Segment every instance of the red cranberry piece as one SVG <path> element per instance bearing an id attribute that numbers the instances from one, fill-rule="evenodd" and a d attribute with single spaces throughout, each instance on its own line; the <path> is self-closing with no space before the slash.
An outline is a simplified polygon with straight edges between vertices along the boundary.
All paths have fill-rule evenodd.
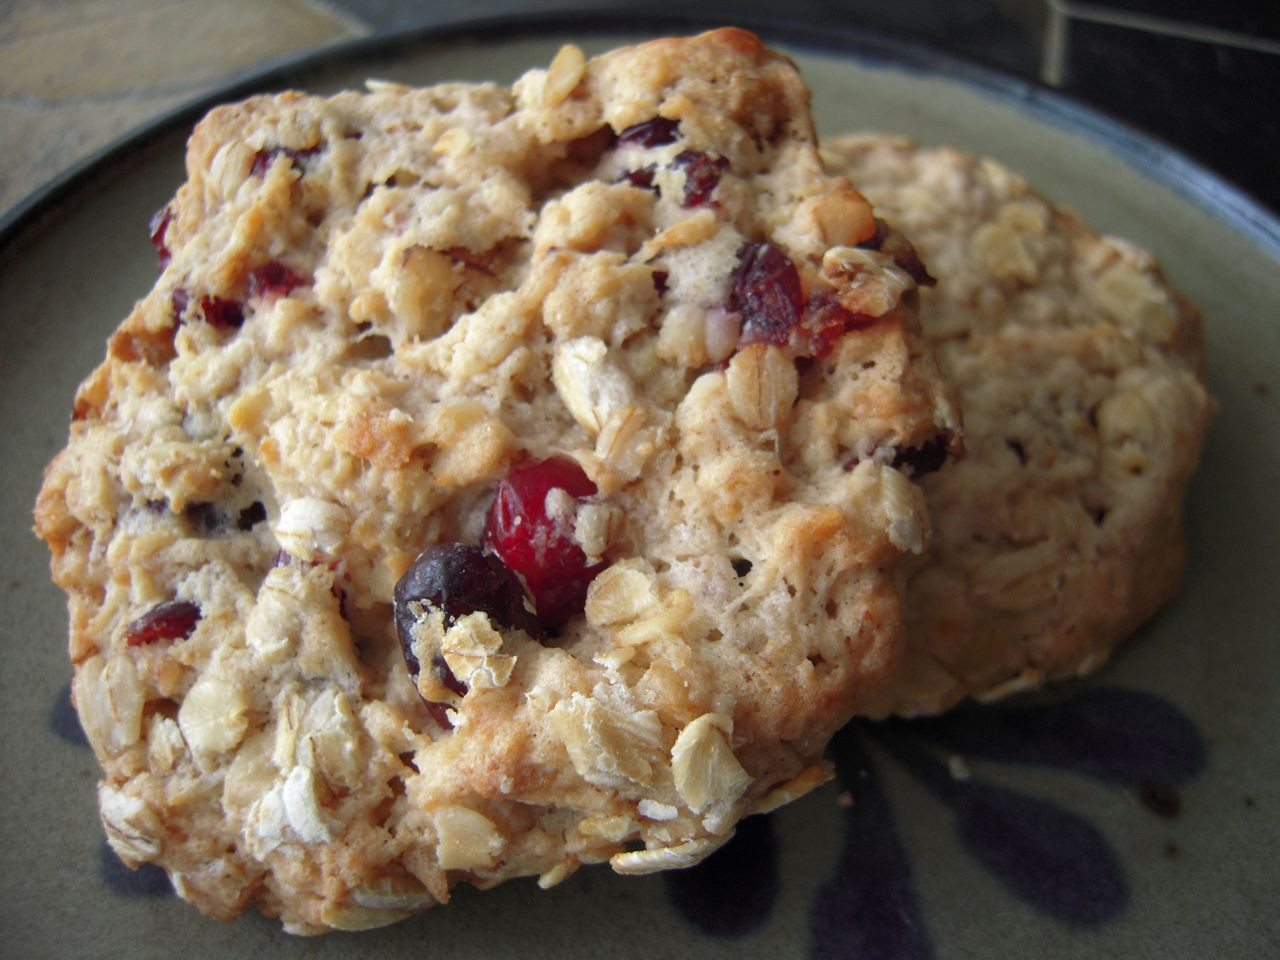
<path id="1" fill-rule="evenodd" d="M 206 322 L 215 327 L 223 329 L 238 329 L 244 324 L 243 306 L 235 300 L 215 296 L 205 295 L 200 298 L 200 306 L 201 312 Z"/>
<path id="2" fill-rule="evenodd" d="M 669 144 L 675 140 L 678 132 L 679 122 L 668 118 L 656 117 L 650 120 L 625 128 L 618 136 L 618 141 L 622 143 L 636 144 L 646 148 Z"/>
<path id="3" fill-rule="evenodd" d="M 298 286 L 306 285 L 309 281 L 278 261 L 271 260 L 251 271 L 248 276 L 249 297 L 277 295 L 285 296 Z"/>
<path id="4" fill-rule="evenodd" d="M 171 259 L 171 254 L 165 242 L 167 231 L 172 219 L 172 213 L 170 207 L 166 206 L 154 214 L 149 225 L 151 242 L 157 253 L 161 268 L 167 266 Z"/>
<path id="5" fill-rule="evenodd" d="M 250 169 L 250 175 L 264 176 L 278 157 L 285 154 L 294 166 L 298 166 L 300 161 L 304 161 L 320 151 L 320 144 L 310 148 L 300 149 L 281 147 L 264 148 L 255 153 Z"/>
<path id="6" fill-rule="evenodd" d="M 189 637 L 194 630 L 197 622 L 202 618 L 198 605 L 188 601 L 174 600 L 159 604 L 129 624 L 126 630 L 126 641 L 129 646 L 139 646 L 163 641 L 168 642 Z"/>
<path id="7" fill-rule="evenodd" d="M 667 271 L 655 270 L 652 274 L 652 280 L 654 287 L 658 294 L 664 294 L 668 288 L 669 273 Z"/>
<path id="8" fill-rule="evenodd" d="M 657 188 L 653 183 L 656 171 L 656 164 L 652 164 L 637 170 L 625 172 L 621 178 L 637 188 L 650 189 L 657 192 Z"/>
<path id="9" fill-rule="evenodd" d="M 847 310 L 832 298 L 815 296 L 808 305 L 805 324 L 810 333 L 810 351 L 814 357 L 823 357 L 830 353 L 839 339 L 849 332 L 868 328 L 878 322 L 880 318 Z"/>
<path id="10" fill-rule="evenodd" d="M 797 268 L 790 258 L 777 247 L 769 243 L 753 243 L 739 251 L 739 264 L 731 279 L 731 289 L 727 304 L 729 310 L 742 316 L 741 345 L 764 342 L 780 346 L 788 341 L 792 330 L 801 320 L 804 297 Z"/>
<path id="11" fill-rule="evenodd" d="M 576 501 L 594 495 L 598 489 L 574 461 L 559 457 L 541 461 L 533 461 L 518 465 L 498 487 L 485 532 L 485 543 L 513 570 L 522 576 L 534 599 L 539 620 L 553 631 L 582 611 L 588 585 L 606 564 L 588 564 L 584 551 L 573 538 L 574 510 L 562 515 L 547 513 L 548 493 L 557 488 Z"/>
<path id="12" fill-rule="evenodd" d="M 682 204 L 685 208 L 706 205 L 720 180 L 723 172 L 729 168 L 729 161 L 723 157 L 713 157 L 699 151 L 685 150 L 676 156 L 672 163 L 673 167 L 684 172 L 686 177 Z"/>

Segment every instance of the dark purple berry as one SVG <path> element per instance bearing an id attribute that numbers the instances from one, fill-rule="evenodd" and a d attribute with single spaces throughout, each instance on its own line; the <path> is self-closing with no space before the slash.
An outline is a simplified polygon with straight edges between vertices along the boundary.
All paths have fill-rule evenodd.
<path id="1" fill-rule="evenodd" d="M 200 309 L 205 321 L 216 328 L 225 329 L 238 329 L 244 324 L 243 306 L 234 300 L 216 296 L 205 295 L 200 298 Z"/>
<path id="2" fill-rule="evenodd" d="M 937 436 L 915 447 L 896 448 L 893 458 L 889 465 L 904 472 L 910 478 L 917 478 L 940 469 L 947 458 L 947 446 L 943 437 Z"/>
<path id="3" fill-rule="evenodd" d="M 183 510 L 183 516 L 197 536 L 205 536 L 214 535 L 221 532 L 224 524 L 224 519 L 214 503 L 205 501 L 194 501 L 187 504 Z"/>
<path id="4" fill-rule="evenodd" d="M 240 511 L 237 520 L 237 528 L 242 531 L 247 531 L 267 519 L 267 512 L 264 504 L 260 501 L 256 501 Z"/>
<path id="5" fill-rule="evenodd" d="M 893 447 L 893 458 L 888 462 L 890 466 L 903 472 L 910 478 L 915 479 L 938 470 L 943 466 L 948 454 L 947 443 L 944 437 L 937 436 L 917 446 L 911 447 Z M 843 464 L 843 470 L 853 470 L 862 459 L 855 455 Z"/>
<path id="6" fill-rule="evenodd" d="M 251 271 L 248 276 L 249 298 L 274 295 L 285 296 L 298 286 L 306 285 L 309 281 L 278 261 L 271 260 Z"/>
<path id="7" fill-rule="evenodd" d="M 685 183 L 682 204 L 685 208 L 705 205 L 710 199 L 721 178 L 722 173 L 729 168 L 729 161 L 723 157 L 713 157 L 699 151 L 685 150 L 673 158 L 672 167 L 685 173 Z"/>
<path id="8" fill-rule="evenodd" d="M 679 121 L 658 117 L 650 120 L 626 128 L 617 136 L 620 143 L 636 144 L 646 148 L 673 143 L 678 133 Z"/>
<path id="9" fill-rule="evenodd" d="M 159 604 L 129 624 L 126 630 L 126 641 L 128 646 L 141 646 L 163 641 L 168 642 L 189 637 L 194 630 L 197 622 L 202 618 L 198 605 L 188 601 L 174 600 Z"/>
<path id="10" fill-rule="evenodd" d="M 419 617 L 410 606 L 416 602 L 426 610 L 439 609 L 444 615 L 446 628 L 459 618 L 478 611 L 486 613 L 493 624 L 506 629 L 522 629 L 536 637 L 541 637 L 543 632 L 535 617 L 525 606 L 527 595 L 518 578 L 499 558 L 478 546 L 449 543 L 431 547 L 419 556 L 397 583 L 394 592 L 394 616 L 403 654 L 411 673 L 416 675 L 420 667 L 412 649 L 412 628 Z"/>
<path id="11" fill-rule="evenodd" d="M 668 288 L 669 272 L 655 269 L 652 274 L 652 281 L 656 292 L 660 295 L 664 294 Z"/>
<path id="12" fill-rule="evenodd" d="M 801 320 L 804 296 L 796 266 L 786 254 L 770 243 L 753 243 L 739 251 L 739 264 L 732 276 L 727 308 L 742 316 L 740 343 L 744 345 L 761 342 L 782 345 L 788 341 L 792 330 Z"/>

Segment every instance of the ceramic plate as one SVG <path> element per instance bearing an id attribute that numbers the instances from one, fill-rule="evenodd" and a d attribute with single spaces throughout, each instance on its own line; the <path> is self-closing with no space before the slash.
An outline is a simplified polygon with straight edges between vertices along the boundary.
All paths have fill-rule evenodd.
<path id="1" fill-rule="evenodd" d="M 1039 89 L 913 50 L 843 33 L 790 28 L 763 32 L 795 57 L 810 83 L 822 132 L 878 128 L 999 158 L 1103 231 L 1118 233 L 1156 250 L 1173 280 L 1205 310 L 1210 384 L 1220 404 L 1189 502 L 1191 561 L 1185 593 L 1092 679 L 926 723 L 853 724 L 832 744 L 839 780 L 775 814 L 746 821 L 733 843 L 693 871 L 626 879 L 598 866 L 545 893 L 526 880 L 483 893 L 460 887 L 453 904 L 383 930 L 303 941 L 255 914 L 228 925 L 205 919 L 175 897 L 158 869 L 127 872 L 106 849 L 93 805 L 97 767 L 69 707 L 63 598 L 48 582 L 46 553 L 30 534 L 30 510 L 43 465 L 63 445 L 74 386 L 101 359 L 105 338 L 155 279 L 147 222 L 182 180 L 182 145 L 199 109 L 172 116 L 34 199 L 8 220 L 0 260 L 0 388 L 6 498 L 0 547 L 6 614 L 0 709 L 4 780 L 0 929 L 11 956 L 448 958 L 571 957 L 828 957 L 912 960 L 935 957 L 1273 957 L 1280 941 L 1280 696 L 1280 592 L 1271 553 L 1279 544 L 1280 433 L 1274 425 L 1280 390 L 1280 225 L 1228 186 L 1150 141 Z M 560 18 L 454 28 L 341 48 L 239 84 L 223 97 L 291 86 L 322 92 L 359 84 L 367 76 L 421 83 L 456 79 L 509 81 L 571 40 L 592 52 L 661 32 L 686 32 L 702 24 L 578 22 Z"/>

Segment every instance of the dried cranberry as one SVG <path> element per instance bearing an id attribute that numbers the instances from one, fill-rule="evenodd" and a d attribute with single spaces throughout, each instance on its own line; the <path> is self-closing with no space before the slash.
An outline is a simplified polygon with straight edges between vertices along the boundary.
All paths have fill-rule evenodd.
<path id="1" fill-rule="evenodd" d="M 919 445 L 912 447 L 894 447 L 889 466 L 904 472 L 908 477 L 914 479 L 939 470 L 945 462 L 948 453 L 946 440 L 941 436 L 937 436 Z M 853 470 L 862 459 L 855 455 L 843 464 L 843 470 Z"/>
<path id="2" fill-rule="evenodd" d="M 678 132 L 679 122 L 668 118 L 658 117 L 626 128 L 617 136 L 620 143 L 636 144 L 646 148 L 669 144 L 675 140 Z"/>
<path id="3" fill-rule="evenodd" d="M 188 601 L 174 600 L 159 604 L 129 624 L 126 630 L 126 641 L 129 646 L 139 646 L 163 641 L 168 642 L 189 637 L 194 630 L 197 622 L 202 618 L 198 605 Z"/>
<path id="4" fill-rule="evenodd" d="M 248 276 L 249 297 L 276 295 L 286 295 L 298 286 L 306 285 L 309 281 L 278 261 L 271 260 L 251 271 Z"/>
<path id="5" fill-rule="evenodd" d="M 943 437 L 937 436 L 915 447 L 897 448 L 890 463 L 893 468 L 901 470 L 911 478 L 916 478 L 939 470 L 945 462 L 947 454 L 947 446 Z"/>
<path id="6" fill-rule="evenodd" d="M 673 168 L 683 171 L 686 176 L 682 204 L 685 208 L 706 205 L 720 180 L 722 173 L 729 168 L 729 160 L 723 157 L 714 157 L 698 151 L 686 150 L 676 156 L 672 163 Z"/>
<path id="7" fill-rule="evenodd" d="M 788 341 L 792 330 L 801 320 L 804 297 L 797 268 L 790 258 L 777 247 L 766 242 L 746 245 L 739 253 L 739 264 L 731 278 L 731 287 L 727 308 L 742 315 L 741 344 L 763 342 L 781 345 Z"/>
<path id="8" fill-rule="evenodd" d="M 553 631 L 582 611 L 589 582 L 606 566 L 602 563 L 589 565 L 585 553 L 572 536 L 576 509 L 564 513 L 548 512 L 548 494 L 558 488 L 575 502 L 596 493 L 597 489 L 578 464 L 566 458 L 552 458 L 518 465 L 499 486 L 485 530 L 485 542 L 512 569 L 522 576 L 533 597 L 539 620 Z"/>
<path id="9" fill-rule="evenodd" d="M 849 332 L 867 328 L 878 322 L 880 318 L 847 310 L 832 297 L 815 296 L 807 306 L 805 323 L 810 335 L 809 350 L 814 357 L 822 357 L 830 353 L 839 339 Z"/>
<path id="10" fill-rule="evenodd" d="M 216 296 L 205 295 L 200 298 L 200 309 L 205 321 L 212 326 L 223 329 L 238 329 L 244 324 L 243 306 L 234 300 Z"/>
<path id="11" fill-rule="evenodd" d="M 197 536 L 208 536 L 220 533 L 224 526 L 224 519 L 214 503 L 205 501 L 194 501 L 187 504 L 183 510 L 183 515 Z"/>
<path id="12" fill-rule="evenodd" d="M 637 170 L 625 172 L 621 177 L 636 188 L 650 189 L 657 192 L 657 187 L 653 184 L 656 171 L 656 164 L 651 164 Z"/>
<path id="13" fill-rule="evenodd" d="M 172 212 L 170 207 L 166 206 L 154 214 L 149 224 L 150 240 L 157 253 L 161 268 L 167 266 L 171 259 L 171 253 L 165 242 L 167 231 L 172 219 Z"/>
<path id="14" fill-rule="evenodd" d="M 409 605 L 416 603 L 443 611 L 447 627 L 458 618 L 477 611 L 485 612 L 495 625 L 509 629 L 518 628 L 538 637 L 542 632 L 537 620 L 525 607 L 526 594 L 519 580 L 499 558 L 477 546 L 449 543 L 431 547 L 419 556 L 397 583 L 394 592 L 394 616 L 403 654 L 411 672 L 416 675 L 420 666 L 412 651 L 412 628 L 418 617 Z"/>
<path id="15" fill-rule="evenodd" d="M 658 294 L 664 294 L 668 288 L 669 273 L 667 271 L 655 270 L 652 274 L 652 281 L 655 289 Z"/>
<path id="16" fill-rule="evenodd" d="M 240 511 L 237 520 L 237 528 L 242 531 L 248 531 L 258 524 L 267 519 L 267 512 L 264 504 L 260 501 L 256 501 Z"/>
<path id="17" fill-rule="evenodd" d="M 310 148 L 300 149 L 281 147 L 264 148 L 257 151 L 254 156 L 250 169 L 250 175 L 264 176 L 278 157 L 284 155 L 288 157 L 293 165 L 297 166 L 300 161 L 304 161 L 320 151 L 320 144 Z"/>

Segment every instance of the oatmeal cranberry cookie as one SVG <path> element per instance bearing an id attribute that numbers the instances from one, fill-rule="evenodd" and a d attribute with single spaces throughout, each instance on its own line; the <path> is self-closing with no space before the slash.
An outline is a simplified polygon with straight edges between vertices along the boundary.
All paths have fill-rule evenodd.
<path id="1" fill-rule="evenodd" d="M 922 293 L 922 323 L 966 415 L 966 458 L 923 482 L 935 530 L 928 562 L 912 575 L 908 591 L 908 648 L 901 677 L 889 696 L 867 712 L 933 713 L 969 695 L 987 699 L 1091 670 L 1105 661 L 1114 647 L 1178 591 L 1185 560 L 1181 505 L 1212 407 L 1202 382 L 1201 320 L 1192 306 L 1165 283 L 1150 253 L 1117 239 L 1099 237 L 1000 165 L 946 149 L 921 149 L 899 138 L 852 134 L 823 145 L 831 169 L 849 175 L 878 207 L 910 236 L 938 284 Z"/>
<path id="2" fill-rule="evenodd" d="M 922 496 L 908 477 L 938 466 L 959 431 L 915 318 L 917 262 L 846 181 L 822 173 L 803 86 L 791 64 L 739 30 L 619 50 L 589 62 L 572 46 L 513 85 L 388 86 L 322 99 L 289 93 L 214 110 L 190 138 L 187 182 L 153 225 L 163 275 L 110 340 L 107 360 L 79 389 L 69 447 L 49 467 L 36 518 L 69 601 L 75 704 L 104 771 L 98 801 L 110 843 L 127 862 L 161 864 L 182 896 L 222 919 L 255 903 L 298 933 L 379 926 L 446 899 L 459 879 L 483 887 L 524 874 L 549 887 L 591 861 L 631 874 L 692 865 L 728 839 L 738 818 L 797 797 L 824 780 L 824 743 L 887 679 L 901 652 L 900 572 L 928 535 Z"/>

